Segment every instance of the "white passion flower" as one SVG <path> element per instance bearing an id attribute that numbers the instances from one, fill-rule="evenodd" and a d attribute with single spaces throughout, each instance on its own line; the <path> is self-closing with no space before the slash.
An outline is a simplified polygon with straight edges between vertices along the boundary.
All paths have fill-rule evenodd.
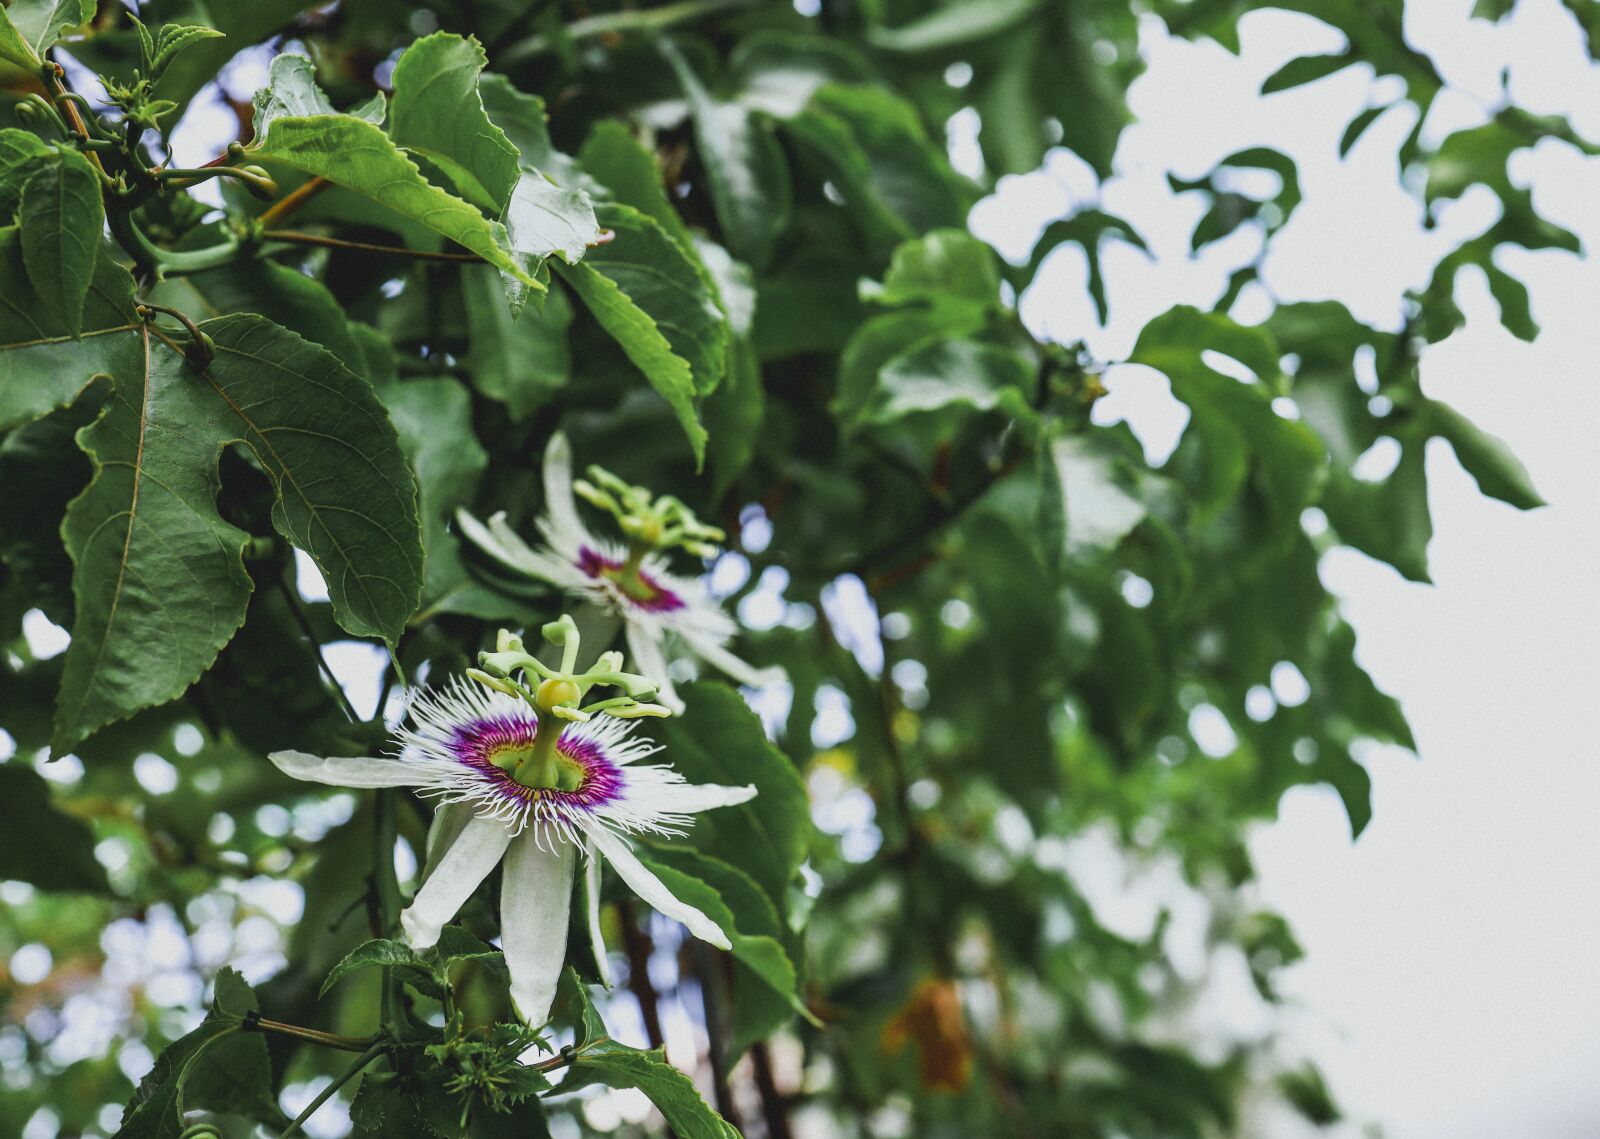
<path id="1" fill-rule="evenodd" d="M 544 628 L 545 638 L 562 647 L 562 669 L 549 668 L 524 651 L 520 639 L 502 630 L 495 653 L 479 654 L 483 668 L 413 698 L 395 757 L 324 758 L 293 751 L 273 753 L 270 760 L 295 779 L 353 788 L 411 787 L 440 801 L 428 837 L 423 882 L 400 919 L 405 941 L 418 950 L 434 945 L 446 925 L 502 859 L 501 936 L 517 1013 L 533 1027 L 548 1019 L 564 957 L 572 887 L 579 851 L 586 855 L 587 922 L 598 962 L 605 968 L 598 909 L 600 862 L 603 857 L 631 889 L 659 912 L 683 923 L 696 936 L 726 950 L 727 935 L 701 911 L 682 902 L 634 855 L 628 835 L 680 835 L 698 812 L 745 802 L 756 794 L 754 786 L 690 785 L 668 765 L 642 763 L 660 749 L 633 735 L 636 717 L 667 715 L 667 709 L 647 702 L 656 685 L 645 677 L 621 671 L 621 654 L 605 652 L 587 672 L 574 673 L 579 635 L 569 616 Z M 595 686 L 619 687 L 624 695 L 579 706 Z"/>
<path id="2" fill-rule="evenodd" d="M 546 545 L 535 550 L 522 540 L 499 512 L 483 523 L 462 509 L 456 516 L 459 530 L 479 548 L 511 570 L 553 584 L 623 622 L 629 654 L 641 671 L 662 681 L 658 699 L 678 713 L 684 709 L 668 677 L 665 641 L 669 635 L 683 642 L 695 656 L 739 683 L 755 687 L 783 679 L 782 669 L 755 669 L 726 648 L 738 627 L 698 581 L 672 574 L 663 553 L 678 546 L 694 556 L 713 556 L 723 531 L 700 522 L 682 502 L 671 496 L 654 497 L 646 489 L 629 485 L 601 468 L 590 466 L 588 480 L 573 481 L 570 443 L 559 432 L 551 438 L 542 463 L 547 513 L 536 523 Z M 574 493 L 616 517 L 626 544 L 595 536 L 579 519 Z"/>

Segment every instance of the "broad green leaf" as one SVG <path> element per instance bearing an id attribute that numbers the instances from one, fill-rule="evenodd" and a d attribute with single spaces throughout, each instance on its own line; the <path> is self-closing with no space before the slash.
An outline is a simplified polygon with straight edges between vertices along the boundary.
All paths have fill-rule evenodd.
<path id="1" fill-rule="evenodd" d="M 105 871 L 94 857 L 95 836 L 86 823 L 58 809 L 52 802 L 48 782 L 17 759 L 0 766 L 0 794 L 7 806 L 7 823 L 4 840 L 0 842 L 0 879 L 22 881 L 43 890 L 109 892 Z"/>
<path id="2" fill-rule="evenodd" d="M 873 46 L 890 51 L 906 53 L 934 52 L 961 48 L 1004 32 L 1031 16 L 1040 6 L 1039 0 L 958 0 L 952 3 L 937 7 L 921 17 L 895 27 L 875 27 L 868 33 L 868 40 Z"/>
<path id="3" fill-rule="evenodd" d="M 722 376 L 729 339 L 728 323 L 718 303 L 716 287 L 694 251 L 680 247 L 658 223 L 631 207 L 615 204 L 600 207 L 599 216 L 614 237 L 591 253 L 586 262 L 616 283 L 620 290 L 657 325 L 675 353 L 690 365 L 696 394 L 712 391 Z"/>
<path id="4" fill-rule="evenodd" d="M 527 171 L 519 175 L 512 190 L 503 218 L 511 248 L 522 260 L 531 274 L 548 258 L 555 254 L 570 265 L 578 262 L 602 237 L 593 204 L 584 190 L 557 186 L 539 172 Z"/>
<path id="5" fill-rule="evenodd" d="M 341 979 L 351 973 L 377 967 L 396 968 L 405 982 L 426 995 L 438 998 L 442 996 L 439 979 L 433 967 L 406 944 L 388 939 L 376 939 L 359 946 L 338 962 L 323 981 L 318 996 L 324 995 Z"/>
<path id="6" fill-rule="evenodd" d="M 698 815 L 685 844 L 743 869 L 781 909 L 788 883 L 807 854 L 812 828 L 804 786 L 789 759 L 766 739 L 760 721 L 735 690 L 723 684 L 700 682 L 681 690 L 687 705 L 685 713 L 663 722 L 658 730 L 675 767 L 690 783 L 755 784 L 758 796 L 744 804 Z"/>
<path id="7" fill-rule="evenodd" d="M 75 337 L 82 331 L 85 301 L 92 282 L 104 224 L 104 212 L 99 181 L 88 161 L 74 151 L 61 151 L 57 159 L 40 164 L 22 186 L 19 215 L 23 258 L 38 304 L 61 314 L 68 332 Z"/>
<path id="8" fill-rule="evenodd" d="M 699 422 L 694 400 L 694 377 L 689 363 L 673 352 L 671 344 L 651 318 L 629 298 L 614 281 L 589 264 L 582 263 L 559 270 L 590 312 L 669 405 L 687 436 L 698 467 L 703 461 L 707 433 Z"/>
<path id="9" fill-rule="evenodd" d="M 681 1139 L 740 1139 L 738 1132 L 705 1103 L 689 1077 L 669 1064 L 662 1050 L 642 1051 L 609 1041 L 583 1051 L 574 1064 L 561 1087 L 578 1087 L 597 1083 L 616 1088 L 637 1088 L 645 1094 L 663 1115 L 672 1131 Z"/>
<path id="10" fill-rule="evenodd" d="M 311 555 L 326 579 L 336 619 L 353 634 L 397 639 L 418 600 L 423 572 L 414 483 L 388 418 L 368 387 L 323 349 L 258 316 L 241 314 L 205 323 L 217 354 L 204 373 L 193 373 L 182 354 L 149 330 L 124 336 L 111 368 L 116 388 L 99 420 L 80 434 L 80 443 L 98 465 L 95 479 L 69 510 L 63 529 L 75 564 L 76 613 L 57 712 L 54 747 L 65 751 L 101 726 L 178 695 L 205 670 L 242 621 L 251 584 L 240 557 L 248 535 L 217 514 L 217 460 L 222 447 L 237 441 L 248 446 L 275 489 L 272 521 L 281 534 Z"/>
<path id="11" fill-rule="evenodd" d="M 860 421 L 867 424 L 887 424 L 913 414 L 941 411 L 958 405 L 980 411 L 999 409 L 1014 417 L 1032 419 L 1034 414 L 1026 399 L 1035 369 L 1017 353 L 1004 348 L 968 340 L 940 340 L 889 359 L 880 370 L 878 386 L 867 404 Z"/>
<path id="12" fill-rule="evenodd" d="M 706 436 L 695 407 L 695 395 L 714 386 L 724 366 L 728 331 L 703 268 L 651 219 L 629 207 L 615 204 L 602 207 L 599 215 L 616 236 L 579 264 L 558 268 L 598 322 L 670 405 L 688 437 L 698 465 L 703 462 Z"/>
<path id="13" fill-rule="evenodd" d="M 0 15 L 0 56 L 29 71 L 37 71 L 49 50 L 61 37 L 63 33 L 94 18 L 97 0 L 14 0 Z"/>
<path id="14" fill-rule="evenodd" d="M 768 127 L 741 104 L 718 100 L 708 92 L 680 53 L 668 44 L 668 56 L 689 103 L 700 160 L 704 163 L 715 211 L 725 244 L 735 256 L 760 270 L 770 261 L 778 233 L 786 226 L 793 202 L 789 171 L 782 149 Z"/>
<path id="15" fill-rule="evenodd" d="M 490 120 L 478 91 L 478 80 L 488 61 L 478 41 L 439 31 L 415 41 L 402 54 L 394 69 L 389 135 L 399 146 L 424 156 L 449 174 L 462 196 L 494 216 L 504 211 L 519 177 L 518 151 L 503 131 Z"/>
<path id="16" fill-rule="evenodd" d="M 56 153 L 49 145 L 30 131 L 8 127 L 0 130 L 0 223 L 9 224 L 20 200 L 22 187 L 34 165 Z"/>

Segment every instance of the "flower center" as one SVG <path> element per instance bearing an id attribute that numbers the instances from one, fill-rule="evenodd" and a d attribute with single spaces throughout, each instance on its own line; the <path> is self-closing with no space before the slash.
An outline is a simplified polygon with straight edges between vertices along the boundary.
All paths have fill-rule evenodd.
<path id="1" fill-rule="evenodd" d="M 580 790 L 588 777 L 585 768 L 555 748 L 550 748 L 548 756 L 541 756 L 535 743 L 524 745 L 501 747 L 492 751 L 488 757 L 490 763 L 508 774 L 518 784 L 533 790 L 557 790 L 571 792 Z"/>
<path id="2" fill-rule="evenodd" d="M 625 562 L 609 558 L 588 547 L 583 547 L 579 554 L 578 566 L 588 577 L 609 582 L 630 602 L 642 609 L 654 612 L 672 611 L 684 607 L 684 602 L 675 592 L 662 585 L 641 568 L 644 550 L 640 546 Z"/>

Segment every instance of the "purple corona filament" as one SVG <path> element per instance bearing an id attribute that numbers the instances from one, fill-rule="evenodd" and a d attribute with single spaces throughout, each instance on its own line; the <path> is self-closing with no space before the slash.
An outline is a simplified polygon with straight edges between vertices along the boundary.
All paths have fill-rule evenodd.
<path id="1" fill-rule="evenodd" d="M 590 813 L 621 798 L 625 776 L 598 742 L 578 736 L 573 729 L 564 730 L 557 744 L 558 756 L 581 771 L 581 780 L 574 790 L 523 786 L 495 761 L 509 752 L 521 751 L 532 746 L 538 730 L 537 719 L 530 713 L 524 716 L 509 712 L 467 721 L 454 727 L 447 746 L 457 759 L 483 777 L 502 797 L 530 807 L 539 818 L 553 816 L 570 823 L 577 815 Z"/>
<path id="2" fill-rule="evenodd" d="M 629 574 L 623 561 L 606 557 L 585 544 L 580 548 L 577 565 L 582 572 L 592 579 L 604 578 L 614 583 L 633 605 L 647 612 L 656 613 L 676 611 L 685 608 L 686 604 L 677 593 L 664 586 L 648 573 L 639 568 Z"/>

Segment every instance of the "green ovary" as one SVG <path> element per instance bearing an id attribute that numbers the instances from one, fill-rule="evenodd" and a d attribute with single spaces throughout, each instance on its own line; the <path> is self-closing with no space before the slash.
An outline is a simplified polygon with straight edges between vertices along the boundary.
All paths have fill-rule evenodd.
<path id="1" fill-rule="evenodd" d="M 585 773 L 582 767 L 554 750 L 541 764 L 535 744 L 498 749 L 491 757 L 491 763 L 505 771 L 518 783 L 531 789 L 551 789 L 569 792 L 579 790 L 585 779 Z"/>

